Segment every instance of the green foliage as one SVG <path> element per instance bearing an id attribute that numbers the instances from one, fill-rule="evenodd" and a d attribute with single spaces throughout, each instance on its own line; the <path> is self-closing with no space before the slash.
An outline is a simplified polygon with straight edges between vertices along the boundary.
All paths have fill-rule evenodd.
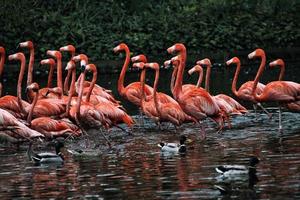
<path id="1" fill-rule="evenodd" d="M 38 56 L 45 57 L 46 49 L 57 49 L 61 46 L 71 43 L 76 46 L 78 52 L 86 53 L 94 60 L 116 59 L 112 51 L 113 47 L 122 42 L 127 43 L 133 52 L 157 55 L 165 54 L 165 49 L 177 41 L 185 43 L 190 53 L 196 53 L 206 49 L 213 50 L 234 50 L 251 49 L 259 47 L 267 48 L 272 47 L 286 47 L 299 46 L 300 37 L 299 14 L 300 7 L 298 0 L 246 0 L 242 1 L 236 0 L 176 0 L 152 0 L 146 1 L 130 0 L 126 1 L 110 0 L 99 1 L 93 0 L 75 0 L 65 1 L 53 0 L 49 1 L 41 0 L 29 0 L 25 1 L 9 0 L 3 0 L 0 7 L 0 43 L 11 53 L 15 52 L 15 47 L 20 41 L 31 40 L 35 43 Z"/>

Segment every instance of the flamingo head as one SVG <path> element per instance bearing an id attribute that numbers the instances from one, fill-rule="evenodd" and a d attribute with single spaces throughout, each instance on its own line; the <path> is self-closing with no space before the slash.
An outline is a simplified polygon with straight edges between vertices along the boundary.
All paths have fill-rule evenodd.
<path id="1" fill-rule="evenodd" d="M 135 56 L 131 58 L 131 61 L 134 62 L 142 62 L 147 63 L 147 59 L 145 55 L 141 54 L 136 56 Z"/>
<path id="2" fill-rule="evenodd" d="M 172 63 L 172 61 L 170 60 L 166 60 L 164 63 L 165 69 L 167 69 L 171 67 Z"/>
<path id="3" fill-rule="evenodd" d="M 136 68 L 141 69 L 141 70 L 144 69 L 145 63 L 141 62 L 137 62 L 139 63 L 134 63 L 132 66 Z"/>
<path id="4" fill-rule="evenodd" d="M 40 64 L 43 65 L 49 64 L 50 66 L 54 66 L 55 64 L 55 60 L 51 58 L 47 59 L 44 59 L 40 61 Z"/>
<path id="5" fill-rule="evenodd" d="M 228 65 L 240 63 L 240 61 L 238 57 L 234 57 L 229 60 L 227 61 L 226 62 L 227 67 Z"/>
<path id="6" fill-rule="evenodd" d="M 87 66 L 86 64 L 85 70 L 91 72 L 97 72 L 97 68 L 95 64 L 88 64 Z"/>
<path id="7" fill-rule="evenodd" d="M 52 88 L 48 88 L 47 92 L 46 92 L 45 96 L 48 96 L 49 93 L 51 93 L 55 94 L 59 96 L 62 96 L 63 92 L 61 88 L 59 87 L 56 87 Z"/>
<path id="8" fill-rule="evenodd" d="M 46 54 L 53 57 L 57 59 L 61 59 L 62 57 L 61 52 L 60 52 L 56 50 L 47 50 Z"/>
<path id="9" fill-rule="evenodd" d="M 87 65 L 88 63 L 88 57 L 84 54 L 80 54 L 78 55 L 73 57 L 72 60 L 75 62 L 81 61 L 80 62 L 81 67 L 83 65 Z"/>
<path id="10" fill-rule="evenodd" d="M 0 54 L 4 54 L 5 53 L 5 49 L 1 46 L 0 47 Z"/>
<path id="11" fill-rule="evenodd" d="M 34 47 L 33 42 L 31 41 L 25 41 L 27 42 L 23 42 L 19 43 L 18 47 L 25 48 L 33 49 Z"/>
<path id="12" fill-rule="evenodd" d="M 251 53 L 249 55 L 248 53 L 248 58 L 251 59 L 255 58 L 256 57 L 261 57 L 265 56 L 265 53 L 263 49 L 257 48 L 259 49 L 257 49 Z"/>
<path id="13" fill-rule="evenodd" d="M 159 70 L 159 64 L 157 63 L 145 63 L 145 65 L 144 66 L 148 68 L 150 68 L 154 70 Z"/>
<path id="14" fill-rule="evenodd" d="M 196 65 L 188 71 L 189 75 L 191 75 L 195 72 L 197 71 L 198 72 L 202 72 L 203 71 L 203 67 L 202 69 L 201 65 Z"/>
<path id="15" fill-rule="evenodd" d="M 198 65 L 199 65 L 207 67 L 211 67 L 211 61 L 207 58 L 200 60 L 195 63 Z"/>
<path id="16" fill-rule="evenodd" d="M 175 53 L 176 52 L 186 51 L 186 49 L 184 45 L 185 44 L 179 43 L 177 43 L 167 49 L 167 52 L 171 54 Z"/>
<path id="17" fill-rule="evenodd" d="M 124 43 L 122 43 L 120 44 L 114 48 L 113 49 L 114 52 L 116 53 L 123 50 L 128 49 L 129 49 L 127 45 Z"/>
<path id="18" fill-rule="evenodd" d="M 39 88 L 39 84 L 35 82 L 27 86 L 26 91 L 27 93 L 29 90 L 34 92 L 38 92 Z"/>
<path id="19" fill-rule="evenodd" d="M 25 62 L 25 55 L 23 53 L 19 52 L 20 53 L 16 53 L 8 56 L 8 60 L 12 61 L 13 60 L 24 60 Z"/>
<path id="20" fill-rule="evenodd" d="M 76 49 L 75 48 L 73 45 L 67 45 L 62 47 L 58 50 L 61 51 L 74 52 L 75 52 Z"/>
<path id="21" fill-rule="evenodd" d="M 284 61 L 281 59 L 277 59 L 277 60 L 270 62 L 269 65 L 271 68 L 277 66 L 284 66 Z"/>
<path id="22" fill-rule="evenodd" d="M 74 61 L 72 60 L 68 62 L 66 67 L 65 70 L 71 70 L 75 68 L 76 66 Z"/>

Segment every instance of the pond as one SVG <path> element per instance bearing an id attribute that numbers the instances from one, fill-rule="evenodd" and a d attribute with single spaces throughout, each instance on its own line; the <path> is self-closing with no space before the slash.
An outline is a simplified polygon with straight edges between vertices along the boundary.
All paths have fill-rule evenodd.
<path id="1" fill-rule="evenodd" d="M 177 130 L 167 124 L 163 125 L 163 130 L 159 130 L 152 121 L 146 118 L 144 127 L 134 127 L 133 132 L 134 136 L 130 136 L 116 129 L 112 129 L 108 134 L 113 142 L 112 150 L 100 144 L 105 144 L 97 131 L 90 131 L 90 142 L 83 140 L 68 140 L 65 145 L 67 149 L 87 146 L 95 151 L 95 155 L 78 157 L 65 153 L 65 163 L 61 166 L 36 166 L 28 160 L 26 154 L 27 144 L 16 147 L 3 144 L 0 149 L 0 199 L 143 199 L 294 199 L 300 199 L 300 126 L 299 113 L 283 112 L 283 134 L 278 134 L 278 110 L 270 107 L 273 117 L 270 121 L 264 113 L 260 112 L 257 120 L 252 110 L 244 116 L 233 117 L 232 121 L 233 129 L 226 128 L 221 134 L 216 133 L 216 126 L 209 120 L 204 121 L 207 133 L 207 140 L 201 140 L 198 127 L 192 124 L 185 124 Z M 251 155 L 256 155 L 260 158 L 260 162 L 257 166 L 257 180 L 250 184 L 247 176 L 233 180 L 223 180 L 215 170 L 218 165 L 227 164 L 247 164 Z M 234 68 L 217 67 L 212 70 L 211 90 L 215 94 L 222 92 L 229 95 Z M 161 154 L 157 144 L 162 141 L 177 142 L 180 134 L 185 134 L 192 140 L 185 155 L 169 155 Z M 116 92 L 117 74 L 99 74 L 99 84 Z M 159 89 L 168 93 L 169 89 L 170 71 L 163 69 Z M 254 78 L 257 66 L 247 66 L 242 73 L 247 75 L 240 78 L 240 82 Z M 299 69 L 291 66 L 287 71 L 286 80 L 299 81 Z M 9 93 L 15 93 L 15 75 L 6 76 L 5 87 Z M 137 119 L 137 108 L 122 100 L 124 107 Z M 265 72 L 264 80 L 275 80 L 278 76 L 278 70 Z M 35 146 L 35 151 L 52 151 L 52 147 L 42 144 Z M 225 196 L 216 188 L 219 184 L 231 189 Z M 138 80 L 138 72 L 128 74 L 126 80 Z M 40 74 L 34 74 L 44 84 L 46 75 Z M 196 75 L 191 78 L 185 77 L 186 82 L 196 82 Z M 149 73 L 149 82 L 152 82 L 153 73 Z"/>

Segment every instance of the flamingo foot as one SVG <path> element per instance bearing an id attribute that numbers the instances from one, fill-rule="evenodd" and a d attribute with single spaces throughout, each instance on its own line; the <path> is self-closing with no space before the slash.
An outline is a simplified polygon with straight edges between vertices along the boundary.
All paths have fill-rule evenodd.
<path id="1" fill-rule="evenodd" d="M 206 132 L 203 126 L 201 124 L 200 131 L 200 136 L 202 141 L 206 139 Z"/>

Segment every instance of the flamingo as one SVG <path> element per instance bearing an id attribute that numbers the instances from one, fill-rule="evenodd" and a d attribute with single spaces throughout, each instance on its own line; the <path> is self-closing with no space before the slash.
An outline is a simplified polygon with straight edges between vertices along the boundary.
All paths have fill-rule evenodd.
<path id="1" fill-rule="evenodd" d="M 111 124 L 120 128 L 120 127 L 116 125 L 121 122 L 125 123 L 131 128 L 134 123 L 133 119 L 123 110 L 119 108 L 120 107 L 115 105 L 111 102 L 106 102 L 108 103 L 102 102 L 101 102 L 96 105 L 95 104 L 95 109 L 101 113 L 106 117 L 113 123 Z M 93 74 L 97 74 L 97 69 L 95 65 L 93 64 L 87 64 L 85 70 L 88 71 L 93 72 Z M 89 92 L 86 96 L 86 102 L 89 102 L 90 100 L 91 92 L 95 84 L 95 81 L 92 81 L 89 88 Z"/>
<path id="2" fill-rule="evenodd" d="M 86 71 L 85 69 L 85 65 L 81 65 L 81 71 L 78 96 L 76 104 L 70 108 L 69 113 L 66 114 L 71 118 L 71 119 L 76 121 L 76 123 L 81 129 L 85 134 L 86 132 L 84 128 L 94 128 L 98 129 L 102 127 L 103 126 L 107 128 L 109 127 L 112 122 L 108 119 L 101 113 L 96 110 L 94 105 L 88 102 L 84 101 L 82 101 L 84 85 Z M 70 86 L 69 95 L 69 99 L 68 104 L 70 103 L 73 95 L 73 91 L 75 90 L 75 78 L 74 81 L 72 76 L 71 88 Z M 110 142 L 102 132 L 101 133 L 107 142 L 110 147 Z"/>
<path id="3" fill-rule="evenodd" d="M 285 70 L 285 64 L 283 60 L 282 59 L 278 59 L 273 61 L 269 63 L 270 68 L 275 68 L 273 67 L 279 66 L 280 68 L 280 73 L 278 81 L 279 79 L 279 81 L 283 80 L 283 78 Z M 300 112 L 300 101 L 296 101 L 298 102 L 288 103 L 284 105 L 289 111 L 296 112 Z"/>
<path id="4" fill-rule="evenodd" d="M 45 53 L 48 55 L 55 58 L 56 59 L 57 67 L 57 87 L 59 87 L 62 91 L 63 93 L 63 89 L 62 72 L 62 56 L 60 51 L 54 50 L 49 50 Z"/>
<path id="5" fill-rule="evenodd" d="M 115 53 L 123 51 L 125 51 L 126 55 L 126 58 L 121 71 L 118 82 L 118 91 L 121 96 L 129 101 L 134 104 L 138 106 L 140 106 L 141 102 L 141 86 L 140 82 L 134 82 L 124 87 L 124 80 L 126 71 L 128 68 L 128 67 L 130 60 L 130 51 L 128 47 L 125 43 L 122 43 L 113 49 Z M 145 85 L 145 94 L 146 96 L 153 95 L 153 88 L 146 84 Z"/>
<path id="6" fill-rule="evenodd" d="M 183 111 L 180 106 L 175 100 L 171 102 L 163 103 L 159 100 L 160 96 L 157 95 L 157 88 L 159 77 L 159 64 L 157 63 L 147 63 L 144 65 L 146 68 L 150 68 L 154 70 L 155 70 L 155 79 L 153 89 L 154 87 L 154 92 L 153 97 L 155 106 L 160 119 L 160 120 L 165 121 L 170 121 L 175 127 L 181 125 L 187 118 L 187 116 Z"/>
<path id="7" fill-rule="evenodd" d="M 224 101 L 230 105 L 228 106 L 233 108 L 226 111 L 229 114 L 240 114 L 249 112 L 247 110 L 247 109 L 240 104 L 235 100 L 229 96 L 224 94 L 219 94 L 215 96 L 213 96 L 214 99 L 218 101 L 221 99 Z M 209 88 L 210 83 L 211 65 L 212 67 L 210 60 L 207 58 L 201 60 L 196 62 L 199 65 L 205 66 L 207 67 L 205 83 L 205 88 L 207 92 L 210 92 L 210 86 Z M 222 106 L 222 102 L 221 104 L 219 104 L 217 105 Z"/>
<path id="8" fill-rule="evenodd" d="M 202 69 L 201 65 L 197 65 L 199 64 L 196 65 L 188 71 L 188 74 L 191 75 L 196 72 L 198 72 L 199 75 L 198 80 L 196 84 L 196 87 L 199 87 L 197 88 L 201 87 L 201 84 L 203 80 L 203 67 Z"/>
<path id="9" fill-rule="evenodd" d="M 184 93 L 182 91 L 182 82 L 185 65 L 182 61 L 185 61 L 186 55 L 186 50 L 185 46 L 181 43 L 177 43 L 167 49 L 168 53 L 178 52 L 179 55 L 181 55 L 181 60 L 179 60 L 178 72 L 177 73 L 176 80 L 174 88 L 174 96 L 180 105 L 184 112 L 193 117 L 199 121 L 209 117 L 213 119 L 218 123 L 220 122 L 223 123 L 223 121 L 220 108 L 218 106 L 212 98 L 208 92 L 203 89 L 199 88 L 192 89 Z M 203 130 L 202 132 L 205 137 L 205 133 Z"/>
<path id="10" fill-rule="evenodd" d="M 19 43 L 18 47 L 23 48 L 28 48 L 30 52 L 30 57 L 28 65 L 27 80 L 27 86 L 31 84 L 32 82 L 32 77 L 34 62 L 34 45 L 32 41 L 25 41 L 27 42 L 23 42 Z M 31 102 L 33 98 L 34 93 L 26 93 L 28 94 L 27 98 L 29 102 Z"/>
<path id="11" fill-rule="evenodd" d="M 40 99 L 47 98 L 58 98 L 57 95 L 53 95 L 53 93 L 50 93 L 49 95 L 49 88 L 52 88 L 52 79 L 54 71 L 55 64 L 56 64 L 54 59 L 50 58 L 51 59 L 45 59 L 41 60 L 40 64 L 43 65 L 49 65 L 50 69 L 49 71 L 48 78 L 47 87 L 40 89 L 39 93 L 39 97 Z M 32 92 L 31 90 L 30 94 Z"/>
<path id="12" fill-rule="evenodd" d="M 108 100 L 115 104 L 120 105 L 120 102 L 116 100 L 112 94 L 112 92 L 111 90 L 107 90 L 97 84 L 94 85 L 94 86 L 91 94 L 99 96 L 99 98 L 103 98 Z M 87 65 L 88 63 L 88 57 L 84 54 L 80 54 L 78 55 L 73 57 L 73 61 L 77 62 L 80 61 L 80 64 L 83 65 Z M 83 95 L 85 95 L 89 93 L 89 90 L 91 83 L 92 82 L 86 81 L 84 83 L 84 88 Z M 78 94 L 78 83 L 80 82 L 81 76 L 78 79 L 76 86 L 76 91 Z"/>
<path id="13" fill-rule="evenodd" d="M 28 114 L 27 121 L 31 128 L 43 134 L 46 138 L 63 137 L 67 137 L 71 135 L 74 136 L 79 136 L 81 133 L 76 125 L 72 124 L 69 122 L 62 120 L 56 120 L 49 117 L 39 117 L 32 120 L 33 112 L 38 101 L 39 94 L 39 86 L 37 83 L 33 83 L 27 87 L 28 91 L 32 90 L 35 95 Z"/>
<path id="14" fill-rule="evenodd" d="M 2 75 L 4 67 L 5 59 L 5 50 L 1 45 L 0 48 L 0 98 L 2 95 L 2 88 L 3 90 L 2 81 Z"/>
<path id="15" fill-rule="evenodd" d="M 164 65 L 166 69 L 170 67 L 172 64 L 173 68 L 173 71 L 171 77 L 171 81 L 170 85 L 171 91 L 174 97 L 174 87 L 176 78 L 177 70 L 178 72 L 178 67 L 180 63 L 181 58 L 178 54 L 178 56 L 175 56 L 169 60 L 165 61 L 164 64 Z M 197 88 L 198 87 L 193 84 L 186 84 L 182 85 L 182 92 L 184 93 L 189 90 Z"/>
<path id="16" fill-rule="evenodd" d="M 65 45 L 67 46 L 60 47 L 59 51 L 64 52 L 70 52 L 71 56 L 70 60 L 68 61 L 72 61 L 73 57 L 75 56 L 76 48 L 72 45 Z M 67 93 L 69 89 L 68 84 L 69 84 L 69 80 L 71 75 L 71 71 L 68 70 L 67 75 L 65 78 L 64 85 L 64 91 L 67 95 Z"/>
<path id="17" fill-rule="evenodd" d="M 153 120 L 154 120 L 155 123 L 159 125 L 160 129 L 161 128 L 160 124 L 160 120 L 158 111 L 156 106 L 155 103 L 153 96 L 147 98 L 145 92 L 145 84 L 146 68 L 144 68 L 145 63 L 141 62 L 137 63 L 135 63 L 134 62 L 133 67 L 136 67 L 142 69 L 142 71 L 140 75 L 140 84 L 141 92 L 140 96 L 141 98 L 140 107 L 142 112 L 147 116 Z M 154 89 L 153 92 L 156 92 Z"/>
<path id="18" fill-rule="evenodd" d="M 254 82 L 255 81 L 248 81 L 240 86 L 241 87 L 237 90 L 236 86 L 238 77 L 240 71 L 241 65 L 239 58 L 235 57 L 232 58 L 226 62 L 226 65 L 236 64 L 237 65 L 233 81 L 232 80 L 232 85 L 231 89 L 234 95 L 237 97 L 242 100 L 249 101 L 253 104 L 253 106 L 255 113 L 256 118 L 257 118 L 257 114 L 256 110 L 258 105 L 269 117 L 270 119 L 272 116 L 272 114 L 267 111 L 261 104 L 261 103 L 256 100 L 255 99 L 252 95 L 252 90 Z M 256 93 L 260 95 L 265 87 L 265 85 L 261 83 L 259 83 L 257 84 Z"/>
<path id="19" fill-rule="evenodd" d="M 24 54 L 22 53 L 17 53 L 15 54 L 9 55 L 8 58 L 10 61 L 15 60 L 21 61 L 20 62 L 20 66 L 21 64 L 19 75 L 17 87 L 17 97 L 15 96 L 7 95 L 0 98 L 0 108 L 1 108 L 8 111 L 10 113 L 15 117 L 18 118 L 24 118 L 27 114 L 24 108 L 30 105 L 25 101 L 23 101 L 21 96 L 22 94 L 21 89 L 22 91 L 22 82 L 25 70 L 25 63 L 26 63 Z"/>
<path id="20" fill-rule="evenodd" d="M 9 112 L 5 110 L 0 108 L 0 127 L 1 131 L 0 132 L 0 136 L 3 136 L 12 142 L 16 142 L 24 140 L 24 139 L 29 140 L 36 138 L 44 138 L 44 135 L 36 131 L 29 128 L 23 123 L 21 122 L 10 113 Z"/>
<path id="21" fill-rule="evenodd" d="M 249 54 L 248 57 L 250 59 L 259 58 L 261 59 L 261 63 L 260 65 L 253 84 L 252 93 L 256 101 L 261 102 L 277 102 L 279 105 L 279 129 L 280 133 L 282 131 L 281 112 L 281 104 L 290 103 L 292 103 L 300 100 L 300 84 L 290 81 L 273 81 L 267 84 L 263 90 L 261 94 L 257 94 L 256 91 L 259 79 L 261 76 L 263 72 L 266 60 L 265 52 L 261 49 L 256 49 L 256 50 Z"/>

